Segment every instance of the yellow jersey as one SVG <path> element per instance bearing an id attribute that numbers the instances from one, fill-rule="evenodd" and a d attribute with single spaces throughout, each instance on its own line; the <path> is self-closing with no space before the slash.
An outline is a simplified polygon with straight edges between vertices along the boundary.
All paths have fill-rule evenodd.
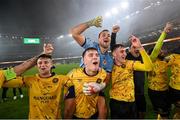
<path id="1" fill-rule="evenodd" d="M 168 63 L 169 67 L 170 65 L 172 76 L 170 78 L 170 82 L 169 83 L 170 87 L 171 87 L 177 90 L 180 90 L 180 55 L 178 54 L 173 54 L 169 56 L 170 60 Z"/>
<path id="2" fill-rule="evenodd" d="M 110 90 L 110 98 L 120 101 L 130 102 L 134 102 L 135 100 L 135 96 L 134 94 L 135 90 L 134 85 L 133 70 L 140 71 L 151 71 L 152 69 L 152 63 L 150 59 L 150 58 L 145 51 L 146 50 L 140 50 L 140 53 L 142 57 L 143 61 L 143 63 L 140 62 L 142 61 L 138 61 L 126 60 L 126 62 L 125 64 L 120 66 L 114 65 L 112 72 L 112 88 Z"/>
<path id="3" fill-rule="evenodd" d="M 2 70 L 0 70 L 0 88 L 1 88 L 5 80 L 5 78 L 4 71 Z"/>
<path id="4" fill-rule="evenodd" d="M 10 87 L 16 87 L 26 85 L 28 88 L 29 86 L 29 102 L 30 106 L 29 117 L 31 119 L 54 119 L 61 118 L 61 108 L 60 104 L 62 101 L 63 100 L 62 95 L 62 88 L 67 89 L 71 86 L 73 86 L 72 82 L 71 81 L 67 76 L 61 75 L 55 75 L 51 77 L 47 78 L 42 78 L 37 74 L 38 75 L 22 77 L 18 77 L 15 79 L 10 81 L 6 81 L 3 86 Z"/>
<path id="5" fill-rule="evenodd" d="M 98 73 L 97 75 L 93 76 L 89 76 L 85 74 L 84 69 L 85 68 L 76 68 L 78 69 L 73 69 L 68 75 L 73 82 L 75 90 L 75 97 L 76 107 L 74 115 L 79 118 L 89 118 L 94 114 L 97 112 L 97 102 L 99 94 L 98 93 L 91 95 L 85 95 L 83 92 L 83 87 L 84 83 L 93 82 L 102 83 L 105 79 L 107 75 L 106 74 L 105 70 L 101 69 Z"/>
<path id="6" fill-rule="evenodd" d="M 158 91 L 163 91 L 168 90 L 169 83 L 167 82 L 169 82 L 167 74 L 168 66 L 167 62 L 165 61 L 163 61 L 157 58 L 158 59 L 154 60 L 153 65 L 153 69 L 152 71 L 148 73 L 148 87 L 153 90 Z"/>
<path id="7" fill-rule="evenodd" d="M 16 78 L 16 73 L 15 73 L 13 68 L 8 68 L 5 70 L 0 70 L 0 88 L 1 88 L 4 82 L 5 81 L 6 81 Z"/>
<path id="8" fill-rule="evenodd" d="M 135 100 L 134 95 L 134 89 L 133 72 L 133 64 L 134 62 L 130 60 L 127 60 L 126 65 L 125 67 L 121 67 L 121 66 L 114 65 L 112 72 L 112 88 L 110 90 L 110 98 L 112 98 L 120 101 L 133 102 Z"/>

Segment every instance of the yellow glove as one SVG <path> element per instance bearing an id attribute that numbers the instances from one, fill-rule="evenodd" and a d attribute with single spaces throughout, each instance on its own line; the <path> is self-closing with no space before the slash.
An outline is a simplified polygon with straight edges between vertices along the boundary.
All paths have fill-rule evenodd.
<path id="1" fill-rule="evenodd" d="M 99 16 L 87 22 L 87 24 L 89 27 L 94 26 L 98 27 L 102 27 L 102 20 L 103 22 L 102 16 Z"/>

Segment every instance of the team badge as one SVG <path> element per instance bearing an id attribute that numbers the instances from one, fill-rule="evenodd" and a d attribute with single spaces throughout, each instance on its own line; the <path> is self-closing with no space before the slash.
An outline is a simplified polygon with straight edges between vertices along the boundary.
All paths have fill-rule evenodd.
<path id="1" fill-rule="evenodd" d="M 82 82 L 82 79 L 77 79 L 78 82 Z"/>
<path id="2" fill-rule="evenodd" d="M 102 79 L 98 78 L 96 82 L 97 83 L 101 83 L 102 81 Z"/>
<path id="3" fill-rule="evenodd" d="M 122 64 L 121 67 L 124 68 L 127 66 L 124 64 Z"/>
<path id="4" fill-rule="evenodd" d="M 107 63 L 106 59 L 105 61 L 104 59 L 103 64 L 106 65 Z"/>
<path id="5" fill-rule="evenodd" d="M 52 81 L 53 83 L 57 83 L 58 82 L 58 78 L 54 78 Z"/>

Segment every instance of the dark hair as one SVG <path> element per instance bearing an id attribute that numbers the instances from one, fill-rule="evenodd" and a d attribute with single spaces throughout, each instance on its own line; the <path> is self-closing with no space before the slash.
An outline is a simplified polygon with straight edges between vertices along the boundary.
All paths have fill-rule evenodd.
<path id="1" fill-rule="evenodd" d="M 52 59 L 52 56 L 50 55 L 44 54 L 40 54 L 42 55 L 39 55 L 37 59 L 42 58 L 47 58 Z"/>
<path id="2" fill-rule="evenodd" d="M 93 47 L 88 47 L 90 48 L 85 49 L 82 54 L 82 57 L 84 57 L 86 52 L 90 50 L 94 50 L 99 51 L 97 49 Z"/>
<path id="3" fill-rule="evenodd" d="M 159 52 L 158 56 L 157 56 L 160 60 L 164 60 L 164 59 L 166 55 L 161 55 L 160 53 L 162 52 Z M 150 48 L 152 49 L 149 49 L 147 53 L 150 55 L 151 55 L 154 48 Z M 164 49 L 160 49 L 164 51 L 165 51 L 165 47 Z M 166 52 L 166 54 L 167 54 L 167 53 Z"/>
<path id="4" fill-rule="evenodd" d="M 98 38 L 100 38 L 101 33 L 104 32 L 109 32 L 109 30 L 105 29 L 103 30 L 99 33 Z"/>
<path id="5" fill-rule="evenodd" d="M 180 46 L 172 50 L 172 53 L 179 54 L 180 54 Z"/>
<path id="6" fill-rule="evenodd" d="M 126 47 L 122 44 L 116 44 L 112 46 L 112 52 L 113 52 L 118 48 L 122 48 Z"/>
<path id="7" fill-rule="evenodd" d="M 151 55 L 151 54 L 154 48 L 150 48 L 152 49 L 149 49 L 147 53 L 149 54 L 147 55 Z"/>

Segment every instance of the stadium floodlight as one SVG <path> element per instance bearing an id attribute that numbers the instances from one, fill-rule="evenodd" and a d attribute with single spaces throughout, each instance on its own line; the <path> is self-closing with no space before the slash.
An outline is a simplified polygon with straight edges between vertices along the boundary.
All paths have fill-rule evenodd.
<path id="1" fill-rule="evenodd" d="M 157 1 L 157 5 L 160 5 L 160 1 Z"/>
<path id="2" fill-rule="evenodd" d="M 129 7 L 129 3 L 126 1 L 121 3 L 121 8 L 123 9 L 127 9 Z"/>
<path id="3" fill-rule="evenodd" d="M 24 38 L 23 41 L 24 44 L 40 44 L 40 38 Z"/>
<path id="4" fill-rule="evenodd" d="M 116 8 L 112 8 L 111 11 L 111 13 L 115 15 L 118 14 L 118 9 Z"/>
<path id="5" fill-rule="evenodd" d="M 129 19 L 131 17 L 128 15 L 124 18 Z"/>
<path id="6" fill-rule="evenodd" d="M 107 18 L 111 16 L 111 13 L 110 12 L 106 12 L 105 17 L 107 17 Z"/>
<path id="7" fill-rule="evenodd" d="M 137 14 L 141 11 L 137 11 L 135 13 Z"/>
<path id="8" fill-rule="evenodd" d="M 144 10 L 148 9 L 152 6 L 150 5 L 146 7 L 145 6 Z"/>
<path id="9" fill-rule="evenodd" d="M 72 34 L 68 34 L 69 37 L 72 37 Z"/>
<path id="10" fill-rule="evenodd" d="M 60 35 L 60 36 L 56 38 L 58 39 L 64 38 L 64 35 Z"/>

